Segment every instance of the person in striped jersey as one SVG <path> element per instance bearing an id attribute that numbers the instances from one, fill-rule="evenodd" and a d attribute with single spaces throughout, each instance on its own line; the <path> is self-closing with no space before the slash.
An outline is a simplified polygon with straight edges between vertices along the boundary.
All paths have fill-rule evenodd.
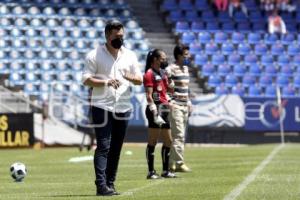
<path id="1" fill-rule="evenodd" d="M 171 130 L 173 141 L 171 149 L 170 162 L 170 170 L 177 172 L 187 172 L 191 171 L 189 167 L 184 163 L 184 150 L 185 134 L 188 118 L 192 108 L 191 102 L 189 98 L 189 70 L 188 66 L 190 63 L 190 58 L 189 47 L 182 45 L 176 45 L 173 53 L 175 58 L 175 62 L 167 67 L 166 70 L 169 77 L 174 83 L 174 87 L 172 96 L 171 100 L 169 104 L 171 109 L 170 114 L 170 120 Z"/>

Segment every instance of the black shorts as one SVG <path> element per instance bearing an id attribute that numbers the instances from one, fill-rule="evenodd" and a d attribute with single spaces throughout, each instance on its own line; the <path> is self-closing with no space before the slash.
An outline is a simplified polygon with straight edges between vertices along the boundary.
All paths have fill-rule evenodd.
<path id="1" fill-rule="evenodd" d="M 162 118 L 166 123 L 164 124 L 160 127 L 156 124 L 154 122 L 154 116 L 152 112 L 151 110 L 150 112 L 149 106 L 146 107 L 146 111 L 145 111 L 147 119 L 148 119 L 148 128 L 155 128 L 170 129 L 169 114 L 170 111 L 167 105 L 163 105 L 159 106 L 157 104 L 158 111 L 160 114 L 160 115 Z"/>

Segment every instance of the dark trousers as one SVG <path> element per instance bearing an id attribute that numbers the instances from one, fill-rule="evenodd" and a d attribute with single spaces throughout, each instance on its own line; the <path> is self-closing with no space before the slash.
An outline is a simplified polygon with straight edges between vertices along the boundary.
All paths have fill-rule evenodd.
<path id="1" fill-rule="evenodd" d="M 95 129 L 97 143 L 97 147 L 95 151 L 94 158 L 94 165 L 96 178 L 95 183 L 97 187 L 101 187 L 106 185 L 111 186 L 114 182 L 116 178 L 121 149 L 122 149 L 123 141 L 125 136 L 128 123 L 131 112 L 119 113 L 113 113 L 97 107 L 92 107 L 92 111 L 93 123 L 97 125 Z"/>

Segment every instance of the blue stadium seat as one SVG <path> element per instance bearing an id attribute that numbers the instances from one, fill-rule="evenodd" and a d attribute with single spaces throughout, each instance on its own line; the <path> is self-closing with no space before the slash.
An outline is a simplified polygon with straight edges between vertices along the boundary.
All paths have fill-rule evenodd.
<path id="1" fill-rule="evenodd" d="M 282 90 L 282 97 L 285 97 L 283 98 L 288 97 L 295 97 L 295 88 L 291 85 L 287 86 L 289 87 L 283 87 Z"/>
<path id="2" fill-rule="evenodd" d="M 257 76 L 257 77 L 261 75 L 261 69 L 259 65 L 257 64 L 253 64 L 249 65 L 249 74 L 253 76 Z"/>
<path id="3" fill-rule="evenodd" d="M 250 85 L 248 89 L 248 96 L 251 97 L 260 97 L 261 95 L 261 88 L 256 85 Z"/>
<path id="4" fill-rule="evenodd" d="M 172 10 L 169 15 L 168 14 L 167 21 L 170 23 L 174 23 L 180 21 L 184 21 L 184 16 L 182 12 L 180 11 L 182 10 Z"/>
<path id="5" fill-rule="evenodd" d="M 244 63 L 247 65 L 257 64 L 258 60 L 257 56 L 253 54 L 247 54 L 249 55 L 245 55 L 244 59 Z"/>
<path id="6" fill-rule="evenodd" d="M 179 1 L 178 5 L 180 9 L 185 10 L 193 10 L 194 8 L 194 6 L 191 0 L 179 0 Z"/>
<path id="7" fill-rule="evenodd" d="M 300 49 L 299 44 L 292 44 L 288 46 L 287 54 L 289 55 L 296 56 L 294 55 L 299 55 L 300 53 Z"/>
<path id="8" fill-rule="evenodd" d="M 249 22 L 245 21 L 240 21 L 242 22 L 238 22 L 237 25 L 237 30 L 238 30 L 242 32 L 249 32 L 251 29 L 251 24 Z"/>
<path id="9" fill-rule="evenodd" d="M 205 26 L 203 22 L 199 22 L 195 21 L 193 23 L 192 21 L 191 27 L 191 31 L 195 33 L 205 30 Z"/>
<path id="10" fill-rule="evenodd" d="M 208 32 L 199 32 L 198 35 L 198 39 L 199 43 L 204 44 L 210 43 L 212 39 L 212 37 L 210 33 Z"/>
<path id="11" fill-rule="evenodd" d="M 223 43 L 227 42 L 228 38 L 228 34 L 227 34 L 223 32 L 216 32 L 214 35 L 214 39 L 215 43 L 219 44 L 223 44 Z"/>
<path id="12" fill-rule="evenodd" d="M 259 77 L 259 84 L 261 87 L 265 87 L 272 84 L 272 77 L 268 75 L 263 75 Z"/>
<path id="13" fill-rule="evenodd" d="M 38 90 L 36 86 L 34 84 L 30 83 L 26 83 L 24 86 L 24 92 L 30 95 L 38 95 Z"/>
<path id="14" fill-rule="evenodd" d="M 233 65 L 233 72 L 235 76 L 240 77 L 244 76 L 247 70 L 245 65 L 241 64 L 235 64 L 237 65 Z"/>
<path id="15" fill-rule="evenodd" d="M 200 44 L 198 43 L 190 43 L 189 47 L 190 49 L 190 53 L 193 55 L 200 54 L 202 50 L 202 48 Z"/>
<path id="16" fill-rule="evenodd" d="M 231 22 L 232 20 L 229 15 L 227 11 L 223 12 L 225 11 L 219 11 L 218 14 L 218 21 L 223 23 L 226 22 Z"/>
<path id="17" fill-rule="evenodd" d="M 238 11 L 236 12 L 235 12 L 233 17 L 235 21 L 240 22 L 247 22 L 248 20 L 248 19 L 242 11 Z"/>
<path id="18" fill-rule="evenodd" d="M 266 31 L 266 26 L 267 28 L 266 23 L 267 22 L 261 21 L 257 22 L 254 22 L 252 25 L 252 30 L 255 31 Z"/>
<path id="19" fill-rule="evenodd" d="M 174 10 L 178 9 L 178 5 L 176 0 L 164 0 L 160 7 L 161 10 L 163 11 L 167 11 Z"/>
<path id="20" fill-rule="evenodd" d="M 294 87 L 299 89 L 300 87 L 300 73 L 298 74 L 295 76 L 294 75 L 293 83 Z"/>
<path id="21" fill-rule="evenodd" d="M 249 32 L 247 39 L 249 44 L 259 44 L 261 40 L 261 36 L 260 33 L 255 32 L 251 32 L 250 34 Z"/>
<path id="22" fill-rule="evenodd" d="M 194 5 L 196 9 L 200 11 L 204 11 L 210 9 L 210 5 L 205 1 L 201 0 L 195 0 Z"/>
<path id="23" fill-rule="evenodd" d="M 210 75 L 208 81 L 208 85 L 212 87 L 215 87 L 220 85 L 221 84 L 221 80 L 219 76 L 215 75 Z"/>
<path id="24" fill-rule="evenodd" d="M 229 22 L 222 22 L 221 25 L 223 31 L 233 32 L 231 31 L 235 30 L 235 23 L 231 21 L 227 21 Z"/>
<path id="25" fill-rule="evenodd" d="M 256 22 L 254 23 L 259 22 L 264 20 L 264 19 L 262 15 L 260 10 L 254 10 L 250 12 L 249 13 L 249 20 L 250 18 L 251 22 Z"/>
<path id="26" fill-rule="evenodd" d="M 194 61 L 197 66 L 198 64 L 198 66 L 206 64 L 208 62 L 208 58 L 207 55 L 203 54 L 196 54 L 195 57 L 195 61 Z"/>
<path id="27" fill-rule="evenodd" d="M 296 65 L 300 65 L 300 55 L 297 55 L 293 57 L 293 64 Z"/>
<path id="28" fill-rule="evenodd" d="M 280 71 L 280 73 L 284 76 L 288 76 L 289 77 L 293 76 L 294 71 L 291 66 L 287 64 L 288 65 L 285 65 L 281 66 Z"/>
<path id="29" fill-rule="evenodd" d="M 224 63 L 225 62 L 225 58 L 224 55 L 220 54 L 215 54 L 211 56 L 213 57 L 212 58 L 211 63 L 215 65 L 219 65 Z"/>
<path id="30" fill-rule="evenodd" d="M 274 85 L 268 85 L 265 89 L 265 95 L 263 96 L 272 98 L 276 97 L 276 89 Z"/>
<path id="31" fill-rule="evenodd" d="M 178 22 L 176 22 L 175 28 L 175 32 L 177 33 L 181 33 L 188 32 L 190 29 L 188 22 L 180 21 Z"/>
<path id="32" fill-rule="evenodd" d="M 271 45 L 275 44 L 279 39 L 277 35 L 275 34 L 265 34 L 264 39 L 265 43 Z"/>
<path id="33" fill-rule="evenodd" d="M 266 74 L 266 75 L 274 77 L 277 76 L 277 71 L 276 67 L 272 64 L 268 65 L 266 65 L 264 71 Z"/>
<path id="34" fill-rule="evenodd" d="M 236 54 L 232 54 L 228 56 L 228 64 L 231 65 L 235 65 L 240 63 L 241 62 L 241 58 L 240 55 Z"/>
<path id="35" fill-rule="evenodd" d="M 207 22 L 206 23 L 206 29 L 209 31 L 216 31 L 220 30 L 220 27 L 218 22 L 216 21 L 209 21 Z"/>
<path id="36" fill-rule="evenodd" d="M 272 55 L 271 55 L 265 54 L 267 55 L 262 55 L 261 58 L 261 64 L 263 65 L 267 65 L 265 66 L 272 64 L 273 64 L 274 60 Z"/>
<path id="37" fill-rule="evenodd" d="M 245 94 L 245 89 L 242 85 L 238 84 L 238 85 L 232 87 L 232 89 L 231 93 L 234 94 L 241 96 L 244 96 Z"/>
<path id="38" fill-rule="evenodd" d="M 254 51 L 256 55 L 261 55 L 259 56 L 264 55 L 268 52 L 268 47 L 264 44 L 263 43 L 259 43 L 255 45 L 254 50 Z"/>
<path id="39" fill-rule="evenodd" d="M 290 62 L 290 57 L 287 55 L 279 55 L 277 59 L 277 64 L 279 65 L 283 65 L 291 63 Z"/>
<path id="40" fill-rule="evenodd" d="M 237 32 L 233 32 L 231 38 L 232 43 L 235 44 L 239 44 L 244 43 L 245 38 L 244 34 Z"/>
<path id="41" fill-rule="evenodd" d="M 295 35 L 292 33 L 288 33 L 281 36 L 281 43 L 285 45 L 289 45 L 293 43 L 296 39 Z"/>
<path id="42" fill-rule="evenodd" d="M 236 76 L 232 74 L 228 74 L 225 78 L 225 86 L 230 87 L 231 87 L 235 86 L 238 82 L 238 80 Z"/>
<path id="43" fill-rule="evenodd" d="M 218 52 L 218 46 L 216 44 L 212 43 L 209 43 L 205 45 L 205 50 L 206 54 L 211 55 L 212 55 Z"/>
<path id="44" fill-rule="evenodd" d="M 251 52 L 251 48 L 249 44 L 245 43 L 240 43 L 238 46 L 238 54 L 243 55 L 247 55 Z"/>
<path id="45" fill-rule="evenodd" d="M 186 20 L 190 22 L 196 21 L 200 21 L 201 18 L 199 17 L 198 12 L 194 10 L 191 10 L 187 12 L 186 13 L 184 17 L 185 19 Z"/>
<path id="46" fill-rule="evenodd" d="M 30 6 L 27 11 L 28 14 L 36 16 L 37 15 L 41 14 L 41 12 L 40 8 L 39 8 L 35 6 Z"/>
<path id="47" fill-rule="evenodd" d="M 229 55 L 234 53 L 235 49 L 234 45 L 231 43 L 225 43 L 227 42 L 223 43 L 221 49 L 223 54 L 225 55 Z"/>
<path id="48" fill-rule="evenodd" d="M 228 88 L 222 85 L 218 86 L 216 86 L 215 89 L 215 94 L 220 95 L 225 95 L 229 93 Z"/>
<path id="49" fill-rule="evenodd" d="M 182 43 L 186 45 L 187 45 L 196 41 L 196 38 L 194 33 L 190 32 L 184 32 L 182 35 L 181 40 L 182 38 Z"/>
<path id="50" fill-rule="evenodd" d="M 281 87 L 283 87 L 288 86 L 289 82 L 289 78 L 287 76 L 279 74 L 277 77 L 276 84 Z"/>
<path id="51" fill-rule="evenodd" d="M 250 74 L 246 74 L 241 78 L 243 78 L 242 82 L 244 86 L 249 87 L 251 85 L 255 84 L 256 81 L 254 76 L 248 75 Z"/>
<path id="52" fill-rule="evenodd" d="M 215 70 L 214 65 L 210 64 L 204 64 L 202 67 L 201 71 L 201 75 L 204 76 L 210 76 L 214 74 L 215 72 Z"/>
<path id="53" fill-rule="evenodd" d="M 282 54 L 285 50 L 284 51 L 284 46 L 280 44 L 274 44 L 273 46 L 272 44 L 271 51 L 272 56 L 273 55 L 277 55 L 277 56 Z"/>
<path id="54" fill-rule="evenodd" d="M 205 10 L 207 11 L 202 11 L 202 16 L 201 14 L 202 19 L 206 21 L 206 22 L 209 21 L 216 21 L 215 16 L 212 10 Z"/>
<path id="55" fill-rule="evenodd" d="M 217 73 L 218 75 L 223 76 L 227 76 L 231 71 L 231 69 L 229 65 L 225 64 L 221 64 L 218 66 Z"/>

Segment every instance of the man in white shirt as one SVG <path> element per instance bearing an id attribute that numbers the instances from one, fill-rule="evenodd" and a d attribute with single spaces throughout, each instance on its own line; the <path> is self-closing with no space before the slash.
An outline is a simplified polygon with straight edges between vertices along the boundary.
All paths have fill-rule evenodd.
<path id="1" fill-rule="evenodd" d="M 286 34 L 287 32 L 286 26 L 284 21 L 283 20 L 278 14 L 277 10 L 275 9 L 272 14 L 268 19 L 268 31 L 270 34 L 274 34 L 275 33 L 280 35 L 281 34 Z"/>
<path id="2" fill-rule="evenodd" d="M 138 66 L 138 61 L 135 53 L 130 50 L 123 47 L 124 27 L 119 21 L 111 21 L 106 24 L 105 31 L 106 43 L 98 47 L 87 54 L 85 67 L 83 73 L 83 84 L 93 88 L 92 98 L 91 102 L 93 123 L 96 125 L 95 130 L 97 142 L 97 146 L 94 157 L 94 165 L 96 178 L 95 182 L 97 189 L 97 195 L 104 196 L 108 196 L 120 194 L 115 191 L 114 183 L 117 172 L 119 159 L 122 146 L 132 109 L 130 101 L 131 94 L 130 89 L 130 84 L 138 85 L 142 84 L 142 77 L 141 72 Z"/>

